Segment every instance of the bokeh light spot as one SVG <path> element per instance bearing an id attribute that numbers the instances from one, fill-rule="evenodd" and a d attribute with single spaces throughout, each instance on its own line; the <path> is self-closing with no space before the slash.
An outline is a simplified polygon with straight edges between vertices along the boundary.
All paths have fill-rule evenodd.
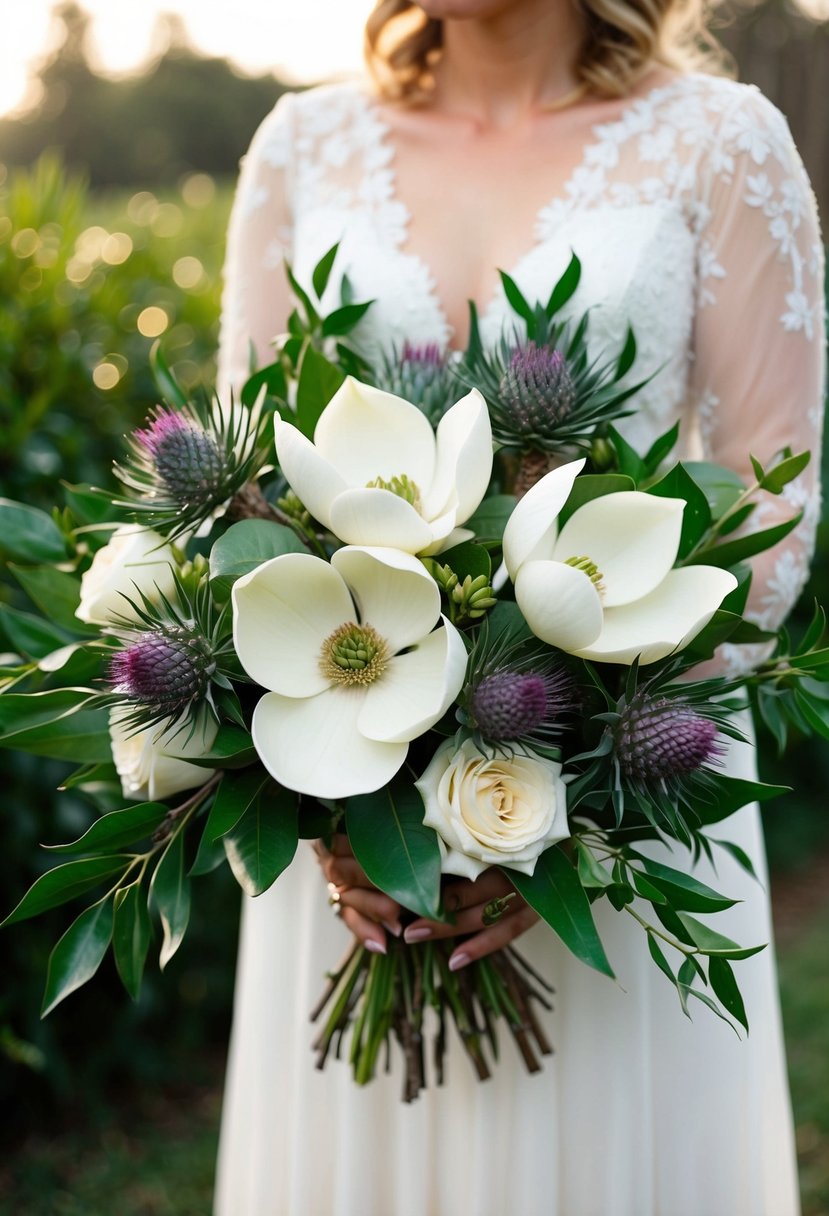
<path id="1" fill-rule="evenodd" d="M 148 306 L 141 311 L 137 319 L 137 329 L 145 337 L 154 338 L 159 336 L 165 332 L 169 324 L 169 318 L 165 310 L 157 306 Z"/>

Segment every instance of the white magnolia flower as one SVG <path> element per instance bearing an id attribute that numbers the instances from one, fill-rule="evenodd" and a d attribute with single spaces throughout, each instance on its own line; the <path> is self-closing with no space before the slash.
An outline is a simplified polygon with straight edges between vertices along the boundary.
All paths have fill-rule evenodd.
<path id="1" fill-rule="evenodd" d="M 471 535 L 458 527 L 474 512 L 487 490 L 492 466 L 492 434 L 484 397 L 475 389 L 451 407 L 440 421 L 436 434 L 419 408 L 394 395 L 347 378 L 324 410 L 311 443 L 291 424 L 275 418 L 276 448 L 282 470 L 293 491 L 316 519 L 347 544 L 390 547 L 414 554 L 436 553 Z"/>
<path id="2" fill-rule="evenodd" d="M 680 539 L 684 501 L 635 491 L 614 493 L 588 502 L 576 510 L 559 530 L 556 520 L 585 461 L 578 459 L 548 473 L 519 501 L 509 520 L 504 535 L 504 559 L 515 588 L 516 601 L 534 634 L 549 644 L 589 660 L 630 664 L 639 656 L 643 664 L 652 663 L 687 645 L 706 625 L 727 594 L 738 584 L 733 574 L 716 567 L 695 565 L 673 569 Z"/>
<path id="3" fill-rule="evenodd" d="M 253 743 L 265 767 L 285 787 L 317 797 L 339 798 L 374 791 L 389 782 L 405 760 L 409 743 L 430 728 L 455 700 L 464 680 L 467 656 L 461 634 L 441 616 L 439 589 L 416 558 L 392 549 L 346 547 L 335 553 L 330 563 L 307 554 L 287 554 L 270 560 L 236 581 L 233 590 L 234 641 L 237 654 L 249 677 L 270 691 L 257 703 L 252 722 Z"/>
<path id="4" fill-rule="evenodd" d="M 538 857 L 548 846 L 570 835 L 566 812 L 566 790 L 559 763 L 518 752 L 507 755 L 486 756 L 468 739 L 457 750 L 455 740 L 449 740 L 440 747 L 416 785 L 425 803 L 424 823 L 438 833 L 442 857 L 442 872 L 474 879 L 485 869 L 495 864 L 532 874 Z"/>
<path id="5" fill-rule="evenodd" d="M 182 719 L 135 732 L 121 720 L 125 711 L 115 708 L 110 713 L 110 734 L 113 760 L 121 781 L 124 796 L 131 799 L 153 801 L 166 799 L 176 793 L 203 785 L 212 775 L 213 770 L 187 762 L 187 758 L 201 758 L 211 750 L 218 731 L 218 724 L 211 715 L 205 715 L 191 734 L 189 724 L 182 726 Z"/>
<path id="6" fill-rule="evenodd" d="M 162 536 L 137 524 L 117 528 L 108 544 L 95 553 L 91 566 L 82 576 L 79 605 L 75 615 L 86 623 L 113 624 L 120 618 L 134 619 L 135 615 L 126 597 L 140 604 L 139 591 L 151 601 L 158 602 L 161 595 L 171 597 L 175 590 L 174 571 L 176 563 L 173 551 Z"/>

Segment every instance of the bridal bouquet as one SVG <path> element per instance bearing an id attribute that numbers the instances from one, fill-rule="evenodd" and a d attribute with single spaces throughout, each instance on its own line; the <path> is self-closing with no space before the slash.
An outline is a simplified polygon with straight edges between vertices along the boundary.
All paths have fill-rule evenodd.
<path id="1" fill-rule="evenodd" d="M 809 458 L 785 451 L 748 486 L 720 467 L 672 462 L 677 427 L 641 454 L 614 429 L 634 391 L 635 341 L 630 333 L 620 352 L 588 353 L 588 319 L 561 319 L 580 279 L 575 257 L 545 304 L 532 304 L 503 276 L 517 322 L 495 350 L 483 350 L 473 309 L 470 347 L 459 359 L 408 345 L 372 365 L 348 338 L 366 312 L 343 277 L 340 307 L 323 317 L 319 303 L 334 268 L 336 247 L 317 265 L 308 291 L 289 272 L 298 303 L 271 365 L 252 374 L 237 402 L 185 399 L 158 351 L 155 370 L 164 401 L 127 443 L 116 492 L 70 486 L 65 509 L 50 516 L 19 503 L 0 502 L 3 545 L 37 613 L 4 605 L 0 621 L 13 650 L 0 668 L 0 745 L 76 763 L 65 784 L 84 790 L 98 812 L 78 841 L 50 846 L 59 863 L 41 875 L 6 919 L 6 925 L 83 897 L 92 898 L 51 953 L 43 1014 L 92 977 L 110 945 L 125 988 L 135 998 L 158 918 L 162 968 L 179 949 L 189 921 L 191 880 L 226 861 L 247 895 L 262 894 L 291 862 L 300 841 L 343 834 L 369 879 L 415 918 L 453 922 L 442 891 L 448 875 L 473 879 L 500 866 L 515 891 L 486 905 L 484 921 L 493 924 L 527 903 L 583 963 L 613 977 L 592 913 L 599 900 L 639 924 L 651 955 L 687 1010 L 695 1002 L 748 1027 L 733 965 L 764 946 L 732 941 L 698 918 L 734 903 L 694 877 L 694 860 L 724 848 L 750 868 L 742 851 L 716 837 L 716 824 L 749 801 L 771 797 L 778 788 L 729 776 L 718 766 L 726 737 L 741 737 L 734 715 L 750 700 L 784 737 L 786 723 L 829 732 L 822 613 L 796 649 L 742 617 L 751 577 L 745 560 L 778 542 L 798 521 L 738 534 L 761 493 L 779 493 Z M 428 1027 L 434 1026 L 435 1075 L 441 1079 L 448 1023 L 453 1021 L 479 1076 L 487 1076 L 505 1025 L 531 1070 L 550 1049 L 535 1008 L 550 1001 L 547 981 L 512 947 L 453 971 L 450 945 L 440 936 L 413 945 L 394 938 L 385 956 L 356 945 L 331 975 L 319 1008 L 318 1064 L 346 1047 L 357 1081 L 369 1081 L 392 1038 L 403 1046 L 407 1100 L 426 1084 Z M 694 678 L 694 668 L 725 641 L 767 644 L 765 660 L 741 678 Z M 654 844 L 676 846 L 672 866 Z"/>

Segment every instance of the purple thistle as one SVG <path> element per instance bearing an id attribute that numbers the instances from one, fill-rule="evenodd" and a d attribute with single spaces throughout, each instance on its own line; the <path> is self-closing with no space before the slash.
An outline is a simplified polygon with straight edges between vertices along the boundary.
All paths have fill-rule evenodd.
<path id="1" fill-rule="evenodd" d="M 518 671 L 505 668 L 484 676 L 473 688 L 468 703 L 473 724 L 487 740 L 494 742 L 516 741 L 529 736 L 548 733 L 561 725 L 561 717 L 574 708 L 572 684 L 566 672 L 560 669 L 548 672 Z"/>
<path id="2" fill-rule="evenodd" d="M 378 371 L 377 386 L 417 405 L 434 425 L 459 396 L 456 383 L 449 370 L 447 353 L 436 343 L 418 345 L 405 340 L 401 350 Z"/>
<path id="3" fill-rule="evenodd" d="M 206 504 L 215 500 L 220 494 L 227 473 L 226 460 L 214 437 L 193 420 L 171 409 L 159 407 L 146 427 L 135 432 L 134 438 L 151 462 L 157 480 L 175 501 L 183 505 Z"/>
<path id="4" fill-rule="evenodd" d="M 446 356 L 437 343 L 432 343 L 421 345 L 416 345 L 405 340 L 400 356 L 400 364 L 417 365 L 419 369 L 433 368 L 442 370 L 446 364 Z"/>
<path id="5" fill-rule="evenodd" d="M 177 626 L 142 634 L 132 645 L 114 655 L 110 663 L 109 676 L 115 691 L 131 699 L 172 712 L 183 708 L 207 693 L 216 665 L 207 639 Z"/>
<path id="6" fill-rule="evenodd" d="M 615 733 L 615 753 L 622 771 L 629 778 L 642 781 L 659 781 L 686 776 L 723 754 L 726 749 L 719 739 L 716 723 L 695 712 L 687 703 L 666 698 L 652 699 L 640 697 L 630 702 L 622 711 Z"/>
<path id="7" fill-rule="evenodd" d="M 505 420 L 516 435 L 544 435 L 550 427 L 559 424 L 574 406 L 576 399 L 575 385 L 564 355 L 559 351 L 531 341 L 524 346 L 515 349 L 499 386 L 499 393 Z"/>

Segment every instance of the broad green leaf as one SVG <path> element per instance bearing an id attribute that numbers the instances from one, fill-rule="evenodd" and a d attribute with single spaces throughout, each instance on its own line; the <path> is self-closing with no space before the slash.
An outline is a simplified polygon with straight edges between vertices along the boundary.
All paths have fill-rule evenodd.
<path id="1" fill-rule="evenodd" d="M 30 694 L 8 693 L 0 697 L 0 746 L 58 759 L 65 759 L 77 762 L 105 762 L 111 760 L 111 749 L 108 728 L 108 712 L 103 708 L 89 709 L 83 707 L 93 694 L 87 689 L 70 688 Z"/>
<path id="2" fill-rule="evenodd" d="M 785 486 L 799 475 L 810 462 L 810 451 L 805 451 L 782 460 L 766 472 L 761 482 L 761 488 L 774 494 L 780 494 Z"/>
<path id="3" fill-rule="evenodd" d="M 48 871 L 39 877 L 3 922 L 1 926 L 7 926 L 37 915 L 71 900 L 98 886 L 106 880 L 124 872 L 132 860 L 127 854 L 77 860 L 63 864 Z"/>
<path id="4" fill-rule="evenodd" d="M 228 862 L 239 884 L 247 895 L 254 897 L 266 891 L 291 862 L 296 851 L 298 840 L 297 811 L 298 798 L 294 792 L 279 788 L 274 782 L 270 781 L 265 784 L 237 822 L 222 838 Z"/>
<path id="5" fill-rule="evenodd" d="M 499 271 L 504 293 L 513 311 L 530 325 L 534 323 L 534 311 L 513 279 L 505 271 Z"/>
<path id="6" fill-rule="evenodd" d="M 640 858 L 651 884 L 668 897 L 670 903 L 674 910 L 699 911 L 703 912 L 723 910 L 739 902 L 722 895 L 685 872 L 664 865 L 649 858 Z"/>
<path id="7" fill-rule="evenodd" d="M 724 542 L 709 548 L 705 547 L 692 557 L 692 562 L 727 568 L 772 548 L 793 531 L 798 526 L 803 513 L 798 513 L 790 519 L 766 529 L 751 533 L 733 540 Z"/>
<path id="8" fill-rule="evenodd" d="M 159 914 L 163 931 L 163 941 L 160 953 L 159 966 L 162 971 L 177 951 L 185 935 L 190 913 L 190 883 L 184 871 L 184 832 L 179 830 L 171 839 L 154 871 L 150 885 L 150 899 Z"/>
<path id="9" fill-rule="evenodd" d="M 211 551 L 209 560 L 211 588 L 216 598 L 227 599 L 236 580 L 272 558 L 288 553 L 307 552 L 306 548 L 292 529 L 274 521 L 258 519 L 248 519 L 234 524 L 216 541 Z"/>
<path id="10" fill-rule="evenodd" d="M 252 743 L 250 732 L 234 726 L 222 724 L 209 752 L 198 758 L 187 757 L 188 762 L 210 769 L 237 769 L 246 768 L 255 763 L 258 757 Z"/>
<path id="11" fill-rule="evenodd" d="M 476 538 L 481 541 L 500 541 L 509 518 L 515 508 L 516 500 L 513 495 L 501 494 L 485 498 L 464 526 L 474 531 Z"/>
<path id="12" fill-rule="evenodd" d="M 714 930 L 687 913 L 677 912 L 677 917 L 687 932 L 694 945 L 707 955 L 718 955 L 726 958 L 743 959 L 753 956 L 766 948 L 766 943 L 753 947 L 742 947 L 737 943 Z"/>
<path id="13" fill-rule="evenodd" d="M 254 373 L 245 383 L 241 391 L 240 398 L 242 405 L 252 409 L 264 385 L 267 395 L 284 402 L 287 396 L 287 382 L 284 370 L 280 363 L 272 363 Z"/>
<path id="14" fill-rule="evenodd" d="M 631 478 L 636 485 L 646 476 L 647 466 L 644 460 L 611 424 L 608 428 L 608 433 L 617 454 L 620 474 Z"/>
<path id="15" fill-rule="evenodd" d="M 372 305 L 373 301 L 364 302 L 348 305 L 337 309 L 332 312 L 323 320 L 322 327 L 323 337 L 338 337 L 350 333 L 356 326 Z"/>
<path id="16" fill-rule="evenodd" d="M 524 899 L 554 930 L 565 944 L 580 960 L 609 977 L 614 975 L 595 927 L 589 902 L 575 869 L 559 846 L 553 846 L 540 855 L 532 876 L 511 870 L 504 871 Z"/>
<path id="17" fill-rule="evenodd" d="M 348 799 L 346 813 L 347 834 L 356 857 L 371 881 L 406 908 L 422 917 L 439 920 L 441 859 L 436 832 L 423 824 L 424 810 L 422 797 L 405 776 L 379 791 Z"/>
<path id="18" fill-rule="evenodd" d="M 232 771 L 225 772 L 219 785 L 208 816 L 205 828 L 205 837 L 211 841 L 217 841 L 233 828 L 256 800 L 262 790 L 272 780 L 261 766 L 257 765 L 236 772 Z"/>
<path id="19" fill-rule="evenodd" d="M 41 1017 L 45 1017 L 66 997 L 93 977 L 101 963 L 111 940 L 113 929 L 113 914 L 111 902 L 109 898 L 88 908 L 80 915 L 58 941 L 49 958 L 47 977 L 41 1012 Z"/>
<path id="20" fill-rule="evenodd" d="M 704 803 L 696 799 L 693 807 L 704 826 L 719 822 L 751 802 L 763 802 L 788 792 L 789 787 L 751 781 L 718 773 L 714 778 L 715 790 L 713 801 Z"/>
<path id="21" fill-rule="evenodd" d="M 0 556 L 6 559 L 10 558 L 28 564 L 64 561 L 67 555 L 65 538 L 52 518 L 41 510 L 0 497 Z"/>
<path id="22" fill-rule="evenodd" d="M 715 956 L 710 959 L 708 975 L 709 981 L 716 995 L 728 1013 L 733 1017 L 748 1031 L 749 1027 L 744 1003 L 731 966 L 724 958 Z"/>
<path id="23" fill-rule="evenodd" d="M 188 877 L 196 877 L 211 873 L 226 861 L 226 854 L 222 838 L 215 840 L 209 835 L 205 824 L 195 858 L 188 872 Z"/>
<path id="24" fill-rule="evenodd" d="M 94 822 L 84 834 L 74 842 L 47 847 L 50 852 L 60 854 L 94 853 L 103 854 L 118 850 L 142 840 L 153 833 L 166 817 L 169 807 L 159 803 L 144 803 L 108 812 Z"/>
<path id="25" fill-rule="evenodd" d="M 337 242 L 322 256 L 315 266 L 312 273 L 312 284 L 317 297 L 321 299 L 327 287 L 339 247 Z"/>
<path id="26" fill-rule="evenodd" d="M 462 582 L 468 575 L 473 579 L 482 575 L 489 579 L 492 571 L 491 560 L 485 547 L 470 541 L 466 541 L 438 555 L 435 559 L 439 565 L 448 565 Z"/>
<path id="27" fill-rule="evenodd" d="M 333 396 L 345 379 L 342 371 L 308 344 L 303 354 L 297 386 L 296 410 L 298 427 L 307 438 L 312 439 L 317 422 Z"/>
<path id="28" fill-rule="evenodd" d="M 726 511 L 730 509 L 746 490 L 746 486 L 738 474 L 725 467 L 709 462 L 684 461 L 683 466 L 695 482 L 702 490 L 706 497 L 714 520 L 719 519 Z"/>
<path id="29" fill-rule="evenodd" d="M 78 524 L 83 525 L 96 524 L 114 519 L 116 515 L 116 511 L 108 497 L 98 489 L 88 484 L 73 485 L 66 482 L 61 482 L 66 503 Z"/>
<path id="30" fill-rule="evenodd" d="M 574 839 L 578 860 L 578 873 L 582 886 L 586 888 L 604 888 L 612 885 L 613 880 L 609 872 L 595 857 L 587 844 L 575 837 Z"/>
<path id="31" fill-rule="evenodd" d="M 47 620 L 33 614 L 15 609 L 3 604 L 0 608 L 0 625 L 9 643 L 17 654 L 34 659 L 41 659 L 66 646 L 69 640 L 64 632 L 60 631 Z"/>
<path id="32" fill-rule="evenodd" d="M 548 319 L 552 319 L 555 314 L 569 301 L 578 287 L 581 275 L 581 264 L 577 256 L 573 254 L 567 267 L 555 285 L 546 305 L 545 310 Z"/>
<path id="33" fill-rule="evenodd" d="M 151 939 L 151 922 L 147 904 L 146 893 L 140 883 L 136 882 L 115 892 L 113 932 L 113 949 L 117 970 L 126 990 L 133 1000 L 137 1000 L 142 976 Z"/>
<path id="34" fill-rule="evenodd" d="M 649 488 L 647 492 L 653 495 L 685 500 L 685 504 L 678 555 L 680 560 L 687 556 L 704 535 L 711 523 L 711 514 L 706 495 L 681 464 L 676 464 L 661 480 Z"/>
<path id="35" fill-rule="evenodd" d="M 582 506 L 596 498 L 618 492 L 635 490 L 635 484 L 631 477 L 613 473 L 614 474 L 587 474 L 579 476 L 575 482 L 565 505 L 558 517 L 559 527 L 563 527 L 564 523 Z"/>
<path id="36" fill-rule="evenodd" d="M 645 464 L 649 475 L 655 473 L 661 463 L 675 447 L 679 436 L 680 424 L 678 420 L 671 429 L 657 438 L 648 450 L 644 458 Z"/>

